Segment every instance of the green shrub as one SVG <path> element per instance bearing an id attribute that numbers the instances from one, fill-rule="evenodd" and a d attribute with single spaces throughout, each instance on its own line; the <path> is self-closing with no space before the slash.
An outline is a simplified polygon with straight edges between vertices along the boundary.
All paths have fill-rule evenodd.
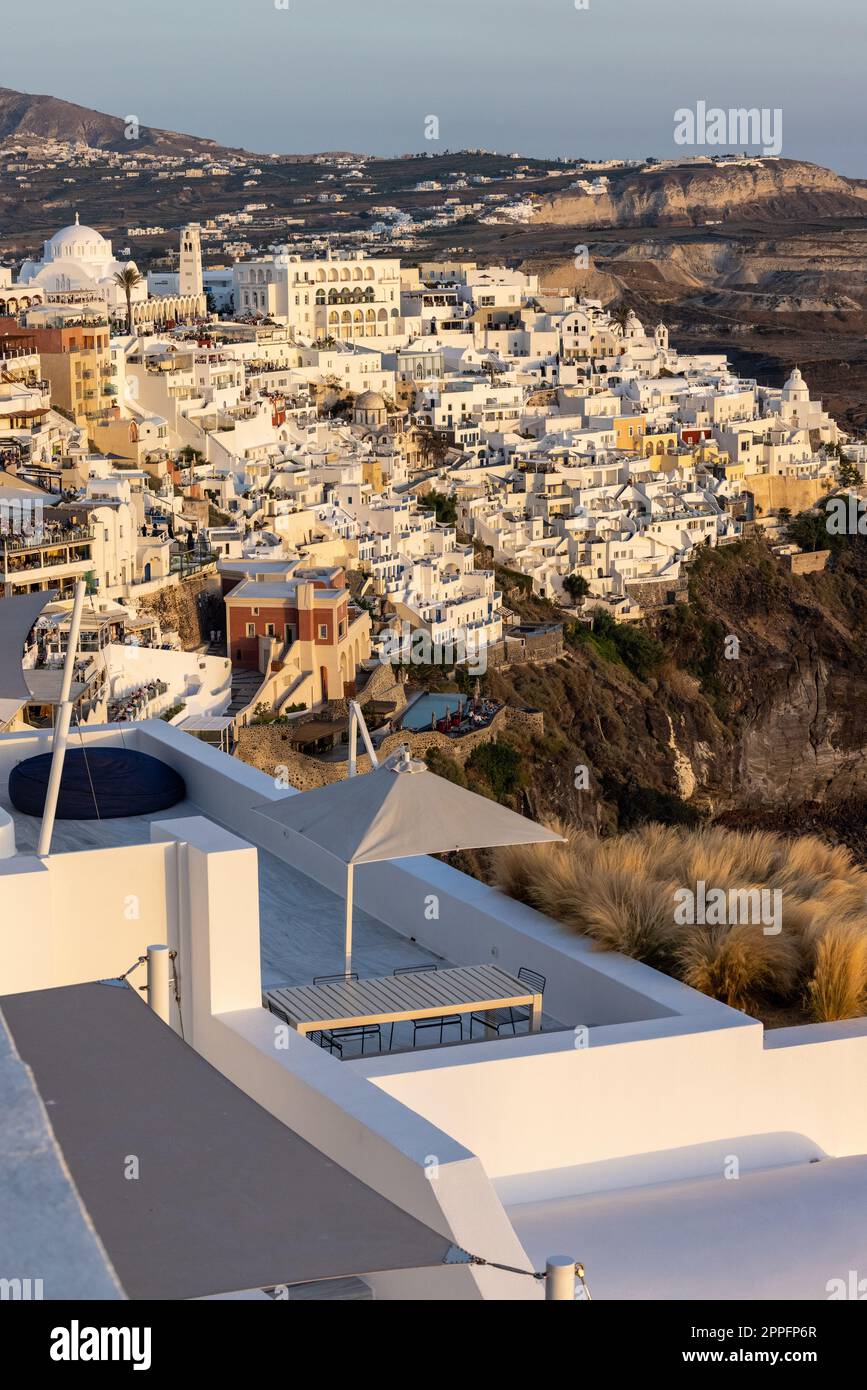
<path id="1" fill-rule="evenodd" d="M 503 740 L 493 743 L 484 743 L 475 748 L 467 760 L 467 768 L 486 781 L 496 799 L 502 800 L 513 796 L 526 785 L 526 773 L 523 759 L 517 748 Z"/>

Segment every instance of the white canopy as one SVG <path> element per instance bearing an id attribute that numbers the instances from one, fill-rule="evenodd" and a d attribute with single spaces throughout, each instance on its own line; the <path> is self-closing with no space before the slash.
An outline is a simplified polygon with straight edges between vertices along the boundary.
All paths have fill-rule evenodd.
<path id="1" fill-rule="evenodd" d="M 353 874 L 355 865 L 405 857 L 511 844 L 560 841 L 563 837 L 489 799 L 469 791 L 431 772 L 423 762 L 412 760 L 404 749 L 370 772 L 252 808 L 269 819 L 308 838 L 347 866 L 344 969 L 348 975 L 351 967 Z"/>
<path id="2" fill-rule="evenodd" d="M 360 864 L 397 858 L 511 844 L 559 841 L 563 837 L 487 798 L 463 788 L 431 772 L 424 763 L 402 754 L 368 773 L 255 807 L 256 811 L 310 839 L 345 864 Z"/>
<path id="3" fill-rule="evenodd" d="M 30 699 L 31 691 L 24 677 L 22 668 L 23 650 L 27 637 L 43 610 L 56 596 L 53 591 L 30 594 L 0 599 L 0 700 L 19 700 L 19 706 Z"/>

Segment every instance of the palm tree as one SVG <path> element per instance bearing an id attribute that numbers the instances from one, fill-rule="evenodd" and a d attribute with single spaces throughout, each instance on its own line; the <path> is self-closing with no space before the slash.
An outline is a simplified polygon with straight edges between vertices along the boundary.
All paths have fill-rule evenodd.
<path id="1" fill-rule="evenodd" d="M 131 297 L 133 289 L 143 281 L 143 277 L 133 265 L 129 265 L 121 271 L 114 274 L 113 280 L 125 293 L 127 309 L 127 333 L 131 335 L 133 331 L 132 308 Z"/>
<path id="2" fill-rule="evenodd" d="M 621 301 L 611 313 L 611 320 L 612 324 L 617 326 L 621 329 L 621 333 L 625 336 L 626 326 L 630 316 L 631 310 L 625 301 Z"/>

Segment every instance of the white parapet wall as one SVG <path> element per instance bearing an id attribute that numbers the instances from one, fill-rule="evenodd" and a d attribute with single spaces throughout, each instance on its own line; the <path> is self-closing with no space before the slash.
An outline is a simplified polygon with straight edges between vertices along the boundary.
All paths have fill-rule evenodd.
<path id="1" fill-rule="evenodd" d="M 0 993 L 7 994 L 116 977 L 132 966 L 150 943 L 166 943 L 174 912 L 174 846 L 146 844 L 48 855 L 43 861 L 30 854 L 0 860 Z"/>

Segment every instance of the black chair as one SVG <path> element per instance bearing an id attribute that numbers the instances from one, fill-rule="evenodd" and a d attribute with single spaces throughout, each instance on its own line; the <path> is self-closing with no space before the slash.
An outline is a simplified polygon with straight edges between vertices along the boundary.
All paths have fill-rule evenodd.
<path id="1" fill-rule="evenodd" d="M 529 1031 L 531 1020 L 531 1009 L 525 1006 L 518 1006 L 492 1011 L 488 1013 L 473 1013 L 470 1017 L 470 1037 L 473 1037 L 473 1023 L 476 1022 L 493 1031 L 499 1036 L 501 1029 L 512 1026 L 513 1034 L 517 1035 L 517 1023 L 527 1021 Z M 546 977 L 527 967 L 521 966 L 517 973 L 517 978 L 529 985 L 534 992 L 543 993 L 546 986 Z"/>
<path id="2" fill-rule="evenodd" d="M 361 1038 L 361 1051 L 363 1055 L 367 1037 L 375 1034 L 378 1042 L 378 1049 L 382 1051 L 382 1042 L 380 1025 L 369 1025 L 356 1025 L 328 1031 L 320 1030 L 318 1034 L 320 1046 L 327 1047 L 332 1054 L 336 1049 L 342 1060 L 343 1054 L 343 1043 Z M 313 985 L 321 984 L 354 982 L 358 980 L 357 972 L 334 975 L 314 977 Z"/>
<path id="3" fill-rule="evenodd" d="M 413 1027 L 413 1047 L 415 1046 L 418 1032 L 428 1028 L 439 1028 L 441 1044 L 443 1040 L 443 1027 L 458 1025 L 460 1029 L 460 1035 L 462 1040 L 462 1015 L 447 1015 L 428 1018 L 411 1020 Z M 417 965 L 397 968 L 393 972 L 393 976 L 417 973 L 426 973 L 437 969 L 437 965 Z M 392 1022 L 389 1043 L 390 1050 L 393 1043 L 394 1024 Z"/>
<path id="4" fill-rule="evenodd" d="M 288 1025 L 289 1021 L 287 1016 L 283 1010 L 273 1001 L 269 997 L 267 993 L 263 993 L 263 1006 L 280 1019 L 283 1023 Z"/>

